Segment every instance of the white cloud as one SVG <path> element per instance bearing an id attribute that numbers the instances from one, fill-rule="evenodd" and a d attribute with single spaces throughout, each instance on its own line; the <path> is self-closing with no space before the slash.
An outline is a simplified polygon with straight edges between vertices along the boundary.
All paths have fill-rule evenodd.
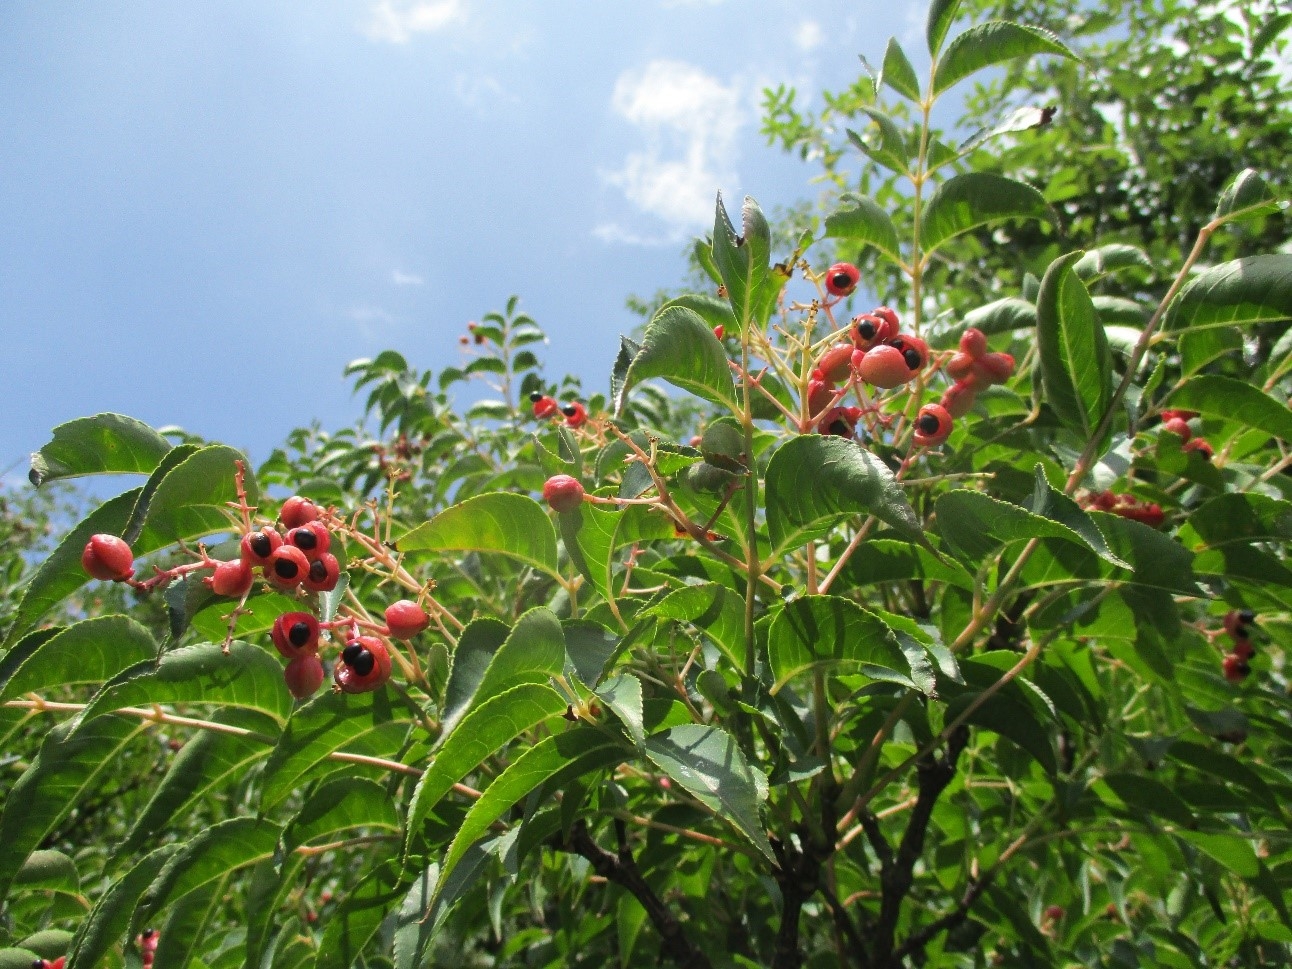
<path id="1" fill-rule="evenodd" d="M 825 40 L 824 32 L 820 24 L 816 21 L 808 20 L 800 24 L 794 35 L 794 43 L 802 51 L 809 52 L 820 46 Z"/>
<path id="2" fill-rule="evenodd" d="M 630 152 L 619 171 L 602 174 L 606 181 L 621 188 L 629 201 L 641 210 L 665 221 L 678 234 L 710 223 L 717 189 L 736 180 L 732 168 L 737 152 L 736 137 L 750 113 L 737 85 L 725 85 L 691 64 L 657 59 L 643 68 L 625 71 L 617 80 L 611 101 L 615 112 L 641 130 L 646 143 L 645 150 Z"/>
<path id="3" fill-rule="evenodd" d="M 466 14 L 461 0 L 381 0 L 372 8 L 370 18 L 362 29 L 371 40 L 399 44 L 408 43 L 416 34 L 431 33 L 441 30 L 462 19 Z"/>
<path id="4" fill-rule="evenodd" d="M 591 231 L 594 237 L 608 244 L 617 244 L 647 247 L 658 247 L 675 244 L 676 240 L 672 235 L 647 235 L 636 232 L 618 223 L 610 222 L 598 225 Z"/>
<path id="5" fill-rule="evenodd" d="M 399 286 L 421 286 L 425 284 L 424 278 L 418 274 L 404 272 L 396 269 L 392 271 L 391 279 L 394 285 Z"/>

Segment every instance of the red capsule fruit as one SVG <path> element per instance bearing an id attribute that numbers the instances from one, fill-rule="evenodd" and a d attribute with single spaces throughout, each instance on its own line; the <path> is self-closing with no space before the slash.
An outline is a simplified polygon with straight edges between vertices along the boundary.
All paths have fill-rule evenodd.
<path id="1" fill-rule="evenodd" d="M 817 432 L 824 435 L 831 435 L 852 438 L 855 433 L 856 426 L 862 415 L 861 408 L 855 407 L 835 407 L 828 409 L 817 424 Z"/>
<path id="2" fill-rule="evenodd" d="M 1234 655 L 1247 662 L 1254 657 L 1257 652 L 1249 639 L 1237 639 L 1231 651 Z"/>
<path id="3" fill-rule="evenodd" d="M 280 510 L 279 519 L 285 528 L 289 529 L 296 528 L 318 519 L 321 512 L 318 506 L 309 499 L 299 496 L 293 496 L 285 500 Z"/>
<path id="4" fill-rule="evenodd" d="M 577 429 L 587 422 L 588 417 L 586 409 L 583 404 L 576 401 L 568 404 L 562 407 L 561 411 L 565 416 L 565 422 L 571 429 Z"/>
<path id="5" fill-rule="evenodd" d="M 538 419 L 546 419 L 558 412 L 559 406 L 553 397 L 535 391 L 530 396 L 533 416 Z"/>
<path id="6" fill-rule="evenodd" d="M 81 562 L 84 569 L 93 578 L 103 581 L 125 581 L 133 576 L 133 553 L 129 544 L 119 537 L 111 534 L 95 534 L 89 539 L 82 553 Z"/>
<path id="7" fill-rule="evenodd" d="M 1177 435 L 1182 439 L 1182 443 L 1187 444 L 1190 440 L 1192 436 L 1192 430 L 1187 422 L 1177 417 L 1163 421 L 1162 425 L 1162 430 Z"/>
<path id="8" fill-rule="evenodd" d="M 721 323 L 713 327 L 714 336 L 720 341 L 724 339 L 725 333 L 725 328 Z"/>
<path id="9" fill-rule="evenodd" d="M 303 586 L 310 591 L 318 593 L 331 591 L 336 588 L 340 575 L 339 563 L 335 555 L 326 552 L 309 562 L 309 568 L 302 582 Z"/>
<path id="10" fill-rule="evenodd" d="M 859 315 L 853 319 L 849 334 L 853 342 L 861 349 L 868 349 L 873 346 L 891 339 L 898 334 L 897 316 L 885 307 L 881 307 L 872 313 Z"/>
<path id="11" fill-rule="evenodd" d="M 297 611 L 281 614 L 275 620 L 271 628 L 271 639 L 275 647 L 284 658 L 293 659 L 299 655 L 317 653 L 320 641 L 320 625 L 316 617 L 310 613 Z"/>
<path id="12" fill-rule="evenodd" d="M 310 562 L 303 551 L 293 545 L 280 545 L 271 555 L 264 567 L 264 575 L 273 583 L 283 589 L 294 588 L 302 583 L 309 572 Z"/>
<path id="13" fill-rule="evenodd" d="M 309 559 L 313 559 L 327 552 L 330 546 L 330 534 L 327 528 L 320 522 L 310 522 L 291 530 L 285 536 L 285 542 L 300 549 Z"/>
<path id="14" fill-rule="evenodd" d="M 846 296 L 852 293 L 858 284 L 860 277 L 860 273 L 856 266 L 849 263 L 840 262 L 833 265 L 827 270 L 825 281 L 827 292 L 834 296 Z"/>
<path id="15" fill-rule="evenodd" d="M 856 348 L 851 343 L 834 346 L 825 351 L 817 362 L 816 367 L 821 373 L 825 381 L 836 384 L 845 382 L 850 378 L 851 360 Z"/>
<path id="16" fill-rule="evenodd" d="M 1196 451 L 1207 461 L 1213 460 L 1214 452 L 1210 444 L 1205 438 L 1200 437 L 1196 437 L 1185 442 L 1182 447 L 1182 451 L 1189 452 Z"/>
<path id="17" fill-rule="evenodd" d="M 972 408 L 976 395 L 976 387 L 969 381 L 958 381 L 949 388 L 944 393 L 940 403 L 953 418 L 963 417 Z"/>
<path id="18" fill-rule="evenodd" d="M 241 559 L 217 563 L 212 574 L 202 581 L 217 595 L 234 598 L 241 598 L 252 587 L 253 573 L 249 564 Z"/>
<path id="19" fill-rule="evenodd" d="M 252 565 L 266 565 L 275 551 L 283 544 L 282 536 L 273 528 L 268 525 L 259 530 L 251 532 L 243 536 L 240 546 L 240 553 L 242 559 Z"/>
<path id="20" fill-rule="evenodd" d="M 811 380 L 808 387 L 808 411 L 810 416 L 822 413 L 830 404 L 836 394 L 836 388 L 828 383 L 821 380 Z"/>
<path id="21" fill-rule="evenodd" d="M 1253 611 L 1248 609 L 1240 610 L 1235 609 L 1227 612 L 1223 618 L 1222 623 L 1224 629 L 1232 638 L 1246 638 L 1248 634 L 1247 626 L 1255 621 L 1256 615 Z"/>
<path id="22" fill-rule="evenodd" d="M 318 655 L 310 653 L 295 657 L 284 668 L 284 680 L 292 696 L 298 700 L 303 700 L 313 695 L 320 687 L 324 678 L 324 670 Z"/>
<path id="23" fill-rule="evenodd" d="M 944 369 L 948 376 L 957 381 L 963 380 L 971 376 L 974 372 L 974 366 L 975 358 L 963 351 L 956 351 L 948 361 Z"/>
<path id="24" fill-rule="evenodd" d="M 987 353 L 975 361 L 974 371 L 979 380 L 985 384 L 1001 384 L 1007 381 L 1014 373 L 1015 363 L 1013 356 L 1007 353 Z"/>
<path id="25" fill-rule="evenodd" d="M 401 640 L 409 640 L 427 628 L 430 623 L 430 618 L 420 605 L 410 600 L 398 600 L 387 607 L 384 614 L 386 624 L 390 637 Z"/>
<path id="26" fill-rule="evenodd" d="M 375 690 L 388 681 L 391 674 L 391 661 L 386 643 L 375 637 L 362 636 L 348 642 L 333 670 L 334 681 L 343 692 L 355 694 Z"/>
<path id="27" fill-rule="evenodd" d="M 568 475 L 555 475 L 546 481 L 543 488 L 543 498 L 556 512 L 566 512 L 575 510 L 582 503 L 584 495 L 584 489 L 578 480 Z"/>
<path id="28" fill-rule="evenodd" d="M 882 389 L 890 389 L 898 387 L 910 381 L 914 374 L 902 352 L 890 345 L 879 345 L 867 352 L 858 369 L 858 375 L 864 382 Z"/>
<path id="29" fill-rule="evenodd" d="M 916 445 L 923 447 L 935 446 L 946 440 L 953 428 L 953 420 L 951 415 L 941 404 L 930 404 L 922 407 L 915 421 L 915 430 L 913 438 Z"/>
<path id="30" fill-rule="evenodd" d="M 1222 663 L 1222 672 L 1227 681 L 1237 684 L 1247 678 L 1251 671 L 1250 665 L 1241 657 L 1233 653 L 1225 654 Z"/>
<path id="31" fill-rule="evenodd" d="M 988 346 L 986 336 L 976 328 L 970 327 L 963 332 L 959 342 L 959 350 L 972 358 L 979 358 L 988 352 Z"/>

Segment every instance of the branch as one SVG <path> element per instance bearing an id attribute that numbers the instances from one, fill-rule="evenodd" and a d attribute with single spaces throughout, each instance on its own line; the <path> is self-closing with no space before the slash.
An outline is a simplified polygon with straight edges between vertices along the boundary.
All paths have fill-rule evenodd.
<path id="1" fill-rule="evenodd" d="M 589 833 L 585 821 L 579 820 L 575 822 L 566 841 L 557 845 L 562 850 L 576 854 L 588 860 L 597 874 L 629 891 L 644 908 L 661 937 L 663 953 L 684 969 L 712 969 L 708 956 L 686 936 L 683 926 L 646 881 L 637 865 L 627 844 L 626 831 L 622 820 L 616 818 L 615 825 L 619 845 L 618 854 L 612 854 L 599 846 Z"/>

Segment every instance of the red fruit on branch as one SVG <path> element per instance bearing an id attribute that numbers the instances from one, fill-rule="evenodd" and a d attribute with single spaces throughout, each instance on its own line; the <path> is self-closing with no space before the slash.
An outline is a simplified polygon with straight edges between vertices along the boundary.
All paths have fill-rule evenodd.
<path id="1" fill-rule="evenodd" d="M 975 360 L 974 371 L 979 380 L 985 384 L 1003 384 L 1014 374 L 1015 362 L 1013 356 L 1007 353 L 987 353 Z"/>
<path id="2" fill-rule="evenodd" d="M 284 658 L 293 659 L 300 655 L 317 653 L 320 640 L 320 625 L 316 617 L 309 613 L 300 611 L 281 614 L 275 620 L 271 628 L 271 639 L 275 647 Z"/>
<path id="3" fill-rule="evenodd" d="M 851 343 L 835 345 L 825 351 L 816 363 L 816 369 L 820 371 L 825 381 L 831 383 L 842 383 L 847 381 L 850 376 L 851 360 L 856 348 Z"/>
<path id="4" fill-rule="evenodd" d="M 817 433 L 852 438 L 862 414 L 861 408 L 855 407 L 836 407 L 828 409 L 817 424 Z"/>
<path id="5" fill-rule="evenodd" d="M 308 499 L 300 496 L 293 496 L 285 500 L 280 510 L 279 519 L 285 528 L 290 529 L 296 528 L 318 519 L 320 515 L 320 510 L 317 505 Z"/>
<path id="6" fill-rule="evenodd" d="M 533 416 L 538 419 L 546 419 L 558 412 L 559 406 L 553 397 L 535 391 L 530 396 Z"/>
<path id="7" fill-rule="evenodd" d="M 1210 444 L 1205 438 L 1200 437 L 1196 437 L 1186 441 L 1181 449 L 1186 452 L 1197 452 L 1207 461 L 1213 460 L 1214 452 Z"/>
<path id="8" fill-rule="evenodd" d="M 203 582 L 217 595 L 235 598 L 241 598 L 250 589 L 253 579 L 253 573 L 249 564 L 241 559 L 218 562 L 211 576 L 206 577 Z"/>
<path id="9" fill-rule="evenodd" d="M 871 313 L 854 317 L 849 335 L 853 343 L 863 350 L 896 337 L 899 327 L 896 315 L 886 307 L 881 307 Z"/>
<path id="10" fill-rule="evenodd" d="M 391 662 L 387 646 L 381 639 L 369 636 L 362 636 L 348 642 L 333 670 L 334 683 L 344 692 L 355 694 L 375 690 L 388 681 L 391 674 Z"/>
<path id="11" fill-rule="evenodd" d="M 285 542 L 298 548 L 310 559 L 327 552 L 330 546 L 330 534 L 326 526 L 319 522 L 310 522 L 291 530 L 286 534 Z"/>
<path id="12" fill-rule="evenodd" d="M 915 421 L 915 430 L 913 438 L 916 445 L 923 447 L 935 446 L 946 440 L 953 428 L 953 420 L 951 414 L 940 404 L 930 404 L 922 407 Z"/>
<path id="13" fill-rule="evenodd" d="M 285 589 L 300 585 L 309 573 L 310 563 L 304 552 L 292 545 L 280 545 L 270 556 L 264 567 L 264 575 L 274 584 Z"/>
<path id="14" fill-rule="evenodd" d="M 426 612 L 415 602 L 408 600 L 398 600 L 387 607 L 384 616 L 389 635 L 395 639 L 408 640 L 429 627 L 430 619 Z"/>
<path id="15" fill-rule="evenodd" d="M 1226 613 L 1222 621 L 1223 628 L 1230 636 L 1236 639 L 1246 639 L 1250 633 L 1246 627 L 1255 621 L 1256 615 L 1252 610 L 1244 609 L 1242 610 L 1231 610 Z"/>
<path id="16" fill-rule="evenodd" d="M 837 389 L 823 380 L 811 380 L 808 387 L 808 410 L 809 416 L 820 414 L 827 408 L 835 395 Z"/>
<path id="17" fill-rule="evenodd" d="M 888 345 L 900 351 L 910 371 L 917 371 L 923 368 L 928 362 L 929 354 L 927 343 L 920 338 L 905 334 L 900 334 L 888 341 Z"/>
<path id="18" fill-rule="evenodd" d="M 565 422 L 570 428 L 575 429 L 579 428 L 587 421 L 588 417 L 586 409 L 583 404 L 576 401 L 568 404 L 562 407 L 561 411 L 565 416 Z"/>
<path id="19" fill-rule="evenodd" d="M 725 332 L 725 328 L 721 323 L 713 327 L 713 331 L 716 338 L 720 341 L 724 338 Z"/>
<path id="20" fill-rule="evenodd" d="M 909 382 L 914 374 L 902 352 L 891 345 L 879 345 L 867 352 L 857 371 L 860 379 L 873 386 L 883 389 L 892 389 Z"/>
<path id="21" fill-rule="evenodd" d="M 259 530 L 251 532 L 244 536 L 241 542 L 240 551 L 242 559 L 252 565 L 264 565 L 268 564 L 273 554 L 283 543 L 282 536 L 273 528 L 268 525 Z"/>
<path id="22" fill-rule="evenodd" d="M 298 700 L 303 700 L 313 695 L 320 688 L 325 675 L 323 666 L 318 656 L 312 652 L 295 657 L 284 668 L 284 680 L 292 696 Z"/>
<path id="23" fill-rule="evenodd" d="M 962 380 L 957 382 L 944 393 L 940 403 L 953 418 L 963 417 L 972 408 L 976 395 L 976 388 L 972 382 Z"/>
<path id="24" fill-rule="evenodd" d="M 340 575 L 339 561 L 332 553 L 323 553 L 309 563 L 309 569 L 302 582 L 305 588 L 312 592 L 329 592 L 336 588 Z"/>
<path id="25" fill-rule="evenodd" d="M 568 475 L 555 475 L 546 481 L 543 488 L 543 498 L 556 512 L 566 512 L 575 510 L 583 502 L 584 490 L 579 481 Z"/>
<path id="26" fill-rule="evenodd" d="M 1234 653 L 1230 653 L 1225 655 L 1222 661 L 1222 671 L 1225 679 L 1232 683 L 1240 683 L 1250 675 L 1251 669 L 1246 660 Z"/>
<path id="27" fill-rule="evenodd" d="M 1192 436 L 1192 431 L 1187 422 L 1180 418 L 1174 417 L 1163 421 L 1162 425 L 1162 430 L 1177 435 L 1182 438 L 1183 443 L 1187 444 L 1190 440 Z"/>
<path id="28" fill-rule="evenodd" d="M 93 578 L 103 581 L 125 581 L 133 576 L 133 553 L 129 544 L 119 537 L 111 534 L 96 534 L 91 536 L 82 553 L 81 562 L 84 569 Z"/>
<path id="29" fill-rule="evenodd" d="M 971 358 L 979 358 L 988 352 L 988 346 L 986 337 L 979 329 L 971 327 L 965 330 L 960 339 L 959 344 L 960 351 L 966 354 Z"/>
<path id="30" fill-rule="evenodd" d="M 974 373 L 974 366 L 975 358 L 963 350 L 955 352 L 946 365 L 945 370 L 950 377 L 957 381 L 964 380 Z"/>
<path id="31" fill-rule="evenodd" d="M 830 295 L 840 297 L 849 295 L 855 290 L 860 278 L 860 272 L 854 264 L 841 262 L 833 265 L 827 270 L 825 283 L 827 291 Z"/>

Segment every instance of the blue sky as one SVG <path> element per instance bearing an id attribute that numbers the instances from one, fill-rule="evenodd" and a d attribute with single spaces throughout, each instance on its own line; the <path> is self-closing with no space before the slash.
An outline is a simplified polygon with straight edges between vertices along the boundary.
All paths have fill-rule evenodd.
<path id="1" fill-rule="evenodd" d="M 0 470 L 24 472 L 27 453 L 45 442 L 54 423 L 106 409 L 243 446 L 259 461 L 292 428 L 316 418 L 335 428 L 359 416 L 340 370 L 348 360 L 392 346 L 424 369 L 457 364 L 464 325 L 514 295 L 548 332 L 547 373 L 579 372 L 590 389 L 603 388 L 619 334 L 636 324 L 623 299 L 678 282 L 685 240 L 711 227 L 713 195 L 755 195 L 767 208 L 809 195 L 811 169 L 765 145 L 758 131 L 759 92 L 767 85 L 790 82 L 805 95 L 850 82 L 860 53 L 877 62 L 890 33 L 906 38 L 913 58 L 921 52 L 923 0 L 801 3 L 681 0 L 600 3 L 445 0 L 311 0 L 187 2 L 7 0 L 0 15 L 0 323 L 8 386 L 0 435 Z"/>

